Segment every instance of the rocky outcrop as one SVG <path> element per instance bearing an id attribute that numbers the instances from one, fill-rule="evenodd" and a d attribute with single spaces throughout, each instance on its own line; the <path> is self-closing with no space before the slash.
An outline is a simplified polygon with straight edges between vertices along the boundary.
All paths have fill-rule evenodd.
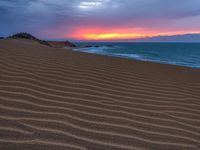
<path id="1" fill-rule="evenodd" d="M 57 48 L 70 47 L 76 47 L 76 45 L 68 41 L 48 41 L 49 44 L 53 47 Z"/>

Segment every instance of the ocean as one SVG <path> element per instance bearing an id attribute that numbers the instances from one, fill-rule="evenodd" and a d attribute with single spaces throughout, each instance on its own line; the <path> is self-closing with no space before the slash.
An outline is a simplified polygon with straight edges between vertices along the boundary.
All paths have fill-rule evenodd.
<path id="1" fill-rule="evenodd" d="M 90 43 L 81 42 L 79 43 L 75 43 L 79 46 L 87 46 L 85 45 L 89 46 L 85 48 L 79 48 L 75 49 L 75 50 L 83 52 L 92 53 L 111 56 L 138 60 L 145 61 L 157 62 L 159 63 L 170 64 L 189 67 L 196 68 L 200 68 L 200 43 L 109 43 L 102 42 L 100 43 L 88 42 Z"/>

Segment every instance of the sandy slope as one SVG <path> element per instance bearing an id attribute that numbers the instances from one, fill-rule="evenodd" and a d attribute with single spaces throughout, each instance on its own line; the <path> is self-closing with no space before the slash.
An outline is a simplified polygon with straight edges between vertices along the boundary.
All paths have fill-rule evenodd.
<path id="1" fill-rule="evenodd" d="M 46 47 L 33 42 L 12 40 L 0 40 L 0 150 L 120 150 L 194 150 L 200 149 L 200 70 L 173 66 L 127 60 L 118 58 L 114 58 L 64 50 Z"/>

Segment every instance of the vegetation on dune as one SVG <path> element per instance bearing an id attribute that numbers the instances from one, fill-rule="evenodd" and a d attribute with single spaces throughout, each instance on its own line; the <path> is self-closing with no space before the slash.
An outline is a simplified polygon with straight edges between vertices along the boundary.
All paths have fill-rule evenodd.
<path id="1" fill-rule="evenodd" d="M 18 33 L 8 37 L 8 38 L 19 39 L 27 39 L 37 41 L 38 40 L 40 39 L 38 39 L 32 35 L 28 33 L 24 33 L 26 32 L 22 33 Z"/>
<path id="2" fill-rule="evenodd" d="M 52 47 L 60 47 L 58 48 L 65 47 L 76 47 L 76 45 L 68 41 L 63 41 L 59 42 L 55 41 L 49 41 L 41 40 L 28 33 L 24 32 L 20 32 L 22 33 L 18 33 L 8 37 L 8 38 L 15 39 L 26 39 L 36 41 L 41 44 Z"/>
<path id="3" fill-rule="evenodd" d="M 23 33 L 18 33 L 8 37 L 8 38 L 15 39 L 26 39 L 35 41 L 40 43 L 41 44 L 48 46 L 51 46 L 47 41 L 41 40 L 28 33 L 22 32 Z"/>

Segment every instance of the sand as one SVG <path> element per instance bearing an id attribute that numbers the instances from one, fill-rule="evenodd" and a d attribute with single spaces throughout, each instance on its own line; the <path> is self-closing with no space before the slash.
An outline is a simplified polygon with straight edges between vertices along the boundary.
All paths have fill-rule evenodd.
<path id="1" fill-rule="evenodd" d="M 136 61 L 125 59 L 84 53 L 63 49 L 52 48 L 33 42 L 25 40 L 0 40 L 0 149 L 3 150 L 200 150 L 200 69 L 196 69 L 146 62 Z"/>

